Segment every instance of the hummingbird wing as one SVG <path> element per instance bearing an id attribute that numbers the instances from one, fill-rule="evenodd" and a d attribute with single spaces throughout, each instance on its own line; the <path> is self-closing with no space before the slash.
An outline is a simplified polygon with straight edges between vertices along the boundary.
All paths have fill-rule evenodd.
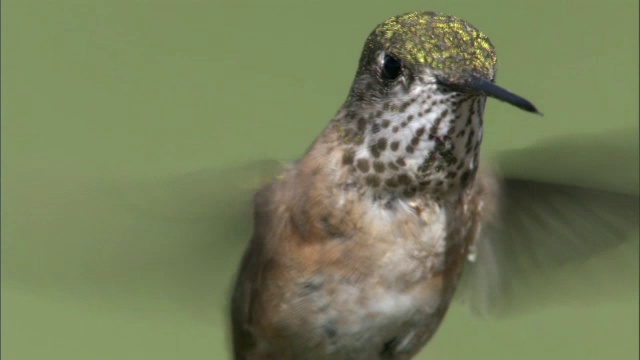
<path id="1" fill-rule="evenodd" d="M 212 219 L 224 219 L 233 223 L 240 221 L 242 227 L 250 226 L 253 194 L 266 183 L 277 177 L 285 168 L 289 164 L 275 160 L 259 160 L 233 167 L 217 169 L 208 169 L 188 172 L 160 179 L 125 182 L 113 182 L 110 186 L 113 195 L 120 193 L 120 197 L 133 209 L 138 209 L 141 213 L 170 221 L 187 222 L 212 221 Z"/>
<path id="2" fill-rule="evenodd" d="M 638 151 L 634 141 L 620 142 L 607 141 L 620 136 L 605 137 L 597 139 L 563 139 L 521 151 L 504 154 L 499 162 L 507 175 L 502 179 L 494 218 L 484 224 L 476 249 L 476 261 L 467 264 L 460 285 L 458 296 L 470 305 L 475 313 L 483 315 L 505 315 L 519 311 L 567 301 L 573 303 L 581 301 L 607 300 L 638 293 L 638 241 L 637 235 L 640 199 L 637 191 Z M 531 180 L 533 176 L 549 176 L 552 180 Z M 599 190 L 606 184 L 615 190 Z M 614 185 L 611 177 L 618 181 Z"/>
<path id="3" fill-rule="evenodd" d="M 3 283 L 18 287 L 30 292 L 45 292 L 49 297 L 56 294 L 120 309 L 136 307 L 142 312 L 150 310 L 186 312 L 206 321 L 219 313 L 226 300 L 226 294 L 238 258 L 251 234 L 252 192 L 279 173 L 286 166 L 281 162 L 267 160 L 219 170 L 203 170 L 151 180 L 99 179 L 80 179 L 70 175 L 26 185 L 32 200 L 22 198 L 20 203 L 32 205 L 19 210 L 15 206 L 3 215 L 13 225 L 3 230 L 3 256 L 10 260 L 2 262 Z M 12 240 L 12 232 L 20 232 L 20 241 Z"/>

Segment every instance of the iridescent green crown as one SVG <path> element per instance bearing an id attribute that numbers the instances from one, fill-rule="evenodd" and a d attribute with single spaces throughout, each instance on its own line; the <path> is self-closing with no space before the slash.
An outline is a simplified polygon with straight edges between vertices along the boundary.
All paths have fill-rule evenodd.
<path id="1" fill-rule="evenodd" d="M 428 67 L 454 82 L 470 75 L 474 75 L 491 81 L 495 74 L 496 56 L 495 51 L 487 36 L 464 20 L 451 16 L 433 12 L 414 12 L 391 18 L 377 26 L 369 36 L 365 44 L 362 61 L 371 61 L 370 56 L 374 56 L 373 52 L 383 49 L 389 53 L 397 56 L 409 66 L 414 67 Z"/>

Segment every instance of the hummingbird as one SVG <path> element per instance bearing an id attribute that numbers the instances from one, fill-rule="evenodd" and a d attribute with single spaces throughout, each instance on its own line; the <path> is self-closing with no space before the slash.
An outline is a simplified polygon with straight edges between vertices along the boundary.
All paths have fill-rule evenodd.
<path id="1" fill-rule="evenodd" d="M 224 167 L 149 174 L 144 171 L 51 171 L 46 167 L 27 167 L 12 176 L 14 187 L 7 193 L 13 206 L 5 210 L 2 247 L 3 290 L 8 287 L 14 323 L 26 324 L 42 315 L 30 305 L 64 303 L 58 310 L 85 317 L 85 310 L 130 320 L 119 322 L 120 332 L 152 339 L 161 334 L 145 333 L 145 323 L 194 326 L 212 336 L 192 337 L 196 345 L 181 349 L 188 357 L 212 356 L 225 352 L 216 328 L 226 322 L 220 311 L 232 315 L 236 358 L 353 358 L 408 358 L 432 337 L 453 295 L 481 315 L 502 316 L 563 301 L 582 302 L 638 295 L 638 130 L 554 138 L 494 156 L 485 146 L 481 164 L 475 164 L 484 96 L 497 98 L 527 110 L 533 110 L 528 103 L 491 83 L 493 49 L 469 24 L 443 15 L 422 13 L 393 19 L 370 37 L 350 98 L 303 160 L 286 166 L 280 161 L 263 160 Z M 256 197 L 255 233 L 239 274 L 234 299 L 221 289 L 234 275 L 240 255 L 250 237 L 254 190 L 268 184 Z M 597 266 L 592 262 L 569 274 L 559 267 L 594 257 L 609 259 Z M 113 343 L 112 337 L 86 338 L 88 344 Z M 634 239 L 631 249 L 622 243 Z M 475 133 L 466 152 L 471 130 Z M 565 119 L 578 125 L 580 119 Z M 612 345 L 600 339 L 600 346 Z"/>
<path id="2" fill-rule="evenodd" d="M 526 180 L 504 179 L 479 160 L 486 98 L 493 97 L 530 113 L 541 114 L 531 102 L 495 84 L 497 55 L 487 36 L 463 19 L 435 12 L 413 12 L 391 18 L 378 25 L 366 39 L 354 80 L 346 101 L 301 159 L 289 165 L 277 178 L 260 189 L 254 197 L 254 231 L 241 262 L 231 299 L 232 338 L 234 359 L 411 359 L 436 333 L 452 301 L 466 262 L 483 256 L 488 264 L 480 272 L 494 271 L 501 253 L 492 249 L 501 240 L 526 249 L 526 237 L 513 233 L 527 225 L 517 222 L 517 214 L 509 214 L 525 196 L 545 198 L 554 203 L 589 197 L 615 207 L 625 202 L 632 207 L 633 198 Z M 574 238 L 606 227 L 582 223 L 578 230 L 572 225 L 553 230 L 552 235 L 573 234 Z M 587 209 L 574 207 L 575 218 Z M 550 243 L 558 237 L 546 236 Z M 572 256 L 565 253 L 560 261 Z M 510 223 L 501 222 L 509 216 Z M 492 295 L 484 294 L 486 302 Z"/>
<path id="3" fill-rule="evenodd" d="M 262 188 L 255 196 L 254 233 L 241 264 L 233 294 L 231 313 L 235 359 L 408 359 L 415 355 L 436 332 L 451 302 L 466 258 L 473 258 L 483 226 L 497 210 L 499 180 L 490 172 L 480 168 L 479 156 L 483 133 L 483 114 L 487 97 L 492 97 L 533 113 L 540 113 L 531 102 L 495 84 L 497 56 L 489 38 L 463 19 L 434 12 L 413 12 L 388 19 L 376 27 L 367 38 L 348 98 L 305 155 L 282 173 L 278 179 Z"/>

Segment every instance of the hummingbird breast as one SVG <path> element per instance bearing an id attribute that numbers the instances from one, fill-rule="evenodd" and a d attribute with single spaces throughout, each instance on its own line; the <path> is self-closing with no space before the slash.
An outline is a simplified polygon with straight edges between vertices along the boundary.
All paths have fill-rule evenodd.
<path id="1" fill-rule="evenodd" d="M 408 359 L 420 349 L 435 332 L 448 308 L 465 258 L 478 233 L 475 206 L 467 194 L 475 176 L 482 131 L 483 97 L 468 97 L 454 92 L 433 96 L 435 89 L 425 88 L 397 97 L 397 101 L 359 108 L 357 115 L 347 108 L 340 112 L 303 158 L 256 197 L 255 234 L 239 275 L 234 304 L 245 304 L 235 310 L 247 338 L 253 338 L 254 350 L 264 355 L 251 359 Z"/>
<path id="2" fill-rule="evenodd" d="M 245 285 L 254 289 L 243 292 L 240 280 L 235 290 L 248 306 L 244 315 L 252 335 L 262 343 L 257 347 L 279 359 L 406 359 L 417 352 L 432 336 L 447 310 L 473 233 L 473 210 L 465 204 L 460 194 L 436 200 L 426 195 L 412 199 L 399 198 L 383 200 L 368 188 L 357 185 L 347 171 L 328 171 L 334 166 L 343 166 L 337 148 L 326 160 L 328 165 L 318 168 L 313 156 L 307 156 L 281 179 L 263 191 L 256 201 L 256 234 L 238 279 L 246 279 Z"/>

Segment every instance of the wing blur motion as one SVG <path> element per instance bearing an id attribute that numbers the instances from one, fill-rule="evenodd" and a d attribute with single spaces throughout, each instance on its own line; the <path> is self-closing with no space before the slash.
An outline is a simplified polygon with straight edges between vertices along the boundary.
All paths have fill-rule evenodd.
<path id="1" fill-rule="evenodd" d="M 620 268 L 623 264 L 617 263 L 617 271 L 608 266 L 601 270 L 610 274 L 593 274 L 586 271 L 568 283 L 566 288 L 544 289 L 544 282 L 554 278 L 558 268 L 576 262 L 585 261 L 602 252 L 620 245 L 632 238 L 632 232 L 638 227 L 638 196 L 526 180 L 508 179 L 504 181 L 503 199 L 498 223 L 487 225 L 478 244 L 476 263 L 468 263 L 461 291 L 472 291 L 465 294 L 476 312 L 491 313 L 511 310 L 520 306 L 530 306 L 533 299 L 542 296 L 565 296 L 570 287 L 589 287 L 595 293 L 601 292 L 598 286 L 611 285 L 610 281 L 628 281 L 637 265 L 637 259 L 625 259 L 628 263 L 625 270 Z M 542 282 L 542 288 L 530 288 L 532 281 Z M 520 299 L 517 295 L 527 299 L 526 303 Z"/>
<path id="2" fill-rule="evenodd" d="M 241 222 L 242 227 L 251 227 L 250 217 L 252 210 L 252 194 L 264 184 L 277 176 L 286 167 L 286 163 L 274 160 L 260 160 L 230 168 L 201 170 L 177 175 L 159 180 L 141 181 L 112 185 L 111 189 L 114 195 L 120 194 L 121 199 L 140 211 L 140 213 L 175 222 L 193 222 L 218 220 L 225 218 L 232 223 Z"/>
<path id="3" fill-rule="evenodd" d="M 611 300 L 638 293 L 638 240 L 637 236 L 640 200 L 637 191 L 637 150 L 632 141 L 621 143 L 614 136 L 595 139 L 563 139 L 503 156 L 501 164 L 509 171 L 518 175 L 504 177 L 495 221 L 484 226 L 477 248 L 476 261 L 466 266 L 458 294 L 476 313 L 486 315 L 501 315 L 564 302 L 578 303 L 599 300 Z M 621 188 L 615 191 L 601 190 L 583 185 L 566 185 L 572 183 L 606 185 L 608 181 L 608 187 Z M 546 174 L 556 179 L 548 181 L 526 179 L 526 171 L 539 178 Z"/>
<path id="4" fill-rule="evenodd" d="M 3 280 L 29 291 L 46 291 L 80 298 L 91 303 L 100 302 L 107 306 L 145 310 L 155 305 L 193 313 L 199 320 L 219 311 L 214 304 L 226 299 L 226 290 L 211 284 L 226 284 L 234 273 L 236 260 L 249 238 L 252 226 L 251 217 L 253 192 L 263 183 L 274 177 L 284 166 L 278 161 L 259 161 L 242 166 L 218 170 L 205 170 L 153 180 L 57 179 L 36 180 L 28 186 L 32 199 L 24 199 L 24 203 L 37 204 L 4 213 L 4 218 L 10 224 L 3 239 L 3 252 L 8 260 L 2 263 Z M 12 231 L 21 233 L 20 242 L 11 238 Z"/>

